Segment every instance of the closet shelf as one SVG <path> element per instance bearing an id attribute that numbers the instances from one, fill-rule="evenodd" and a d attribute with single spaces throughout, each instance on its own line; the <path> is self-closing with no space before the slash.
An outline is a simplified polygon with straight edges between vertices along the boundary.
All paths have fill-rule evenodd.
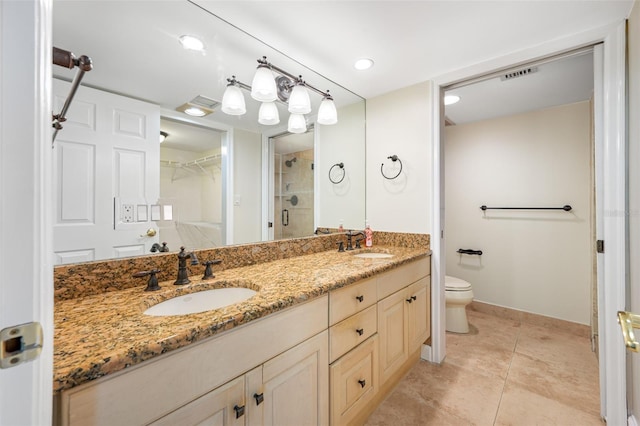
<path id="1" fill-rule="evenodd" d="M 208 171 L 203 167 L 213 165 L 221 160 L 221 154 L 213 154 L 215 155 L 210 155 L 186 162 L 182 162 L 170 160 L 160 160 L 160 166 L 169 167 L 175 169 L 171 179 L 172 182 L 182 178 L 191 176 L 192 175 L 205 175 L 209 177 L 213 180 L 215 180 L 212 172 Z M 188 173 L 181 176 L 177 171 L 182 170 Z"/>

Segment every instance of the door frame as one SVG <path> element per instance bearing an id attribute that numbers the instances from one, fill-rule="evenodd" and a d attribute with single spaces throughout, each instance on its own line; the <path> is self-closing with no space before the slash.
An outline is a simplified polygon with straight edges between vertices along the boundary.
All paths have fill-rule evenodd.
<path id="1" fill-rule="evenodd" d="M 42 324 L 43 348 L 38 359 L 0 371 L 0 424 L 50 424 L 52 419 L 53 359 L 53 270 L 52 219 L 51 79 L 52 57 L 51 24 L 52 0 L 0 2 L 0 186 L 3 190 L 0 211 L 0 329 L 34 321 Z"/>
<path id="2" fill-rule="evenodd" d="M 599 308 L 600 352 L 599 360 L 601 376 L 604 380 L 601 384 L 601 414 L 609 424 L 627 424 L 626 401 L 625 349 L 619 333 L 615 312 L 625 309 L 626 252 L 627 221 L 625 215 L 627 204 L 626 122 L 625 53 L 626 43 L 625 20 L 618 23 L 598 28 L 516 52 L 441 76 L 433 80 L 431 88 L 433 157 L 432 172 L 433 191 L 432 230 L 432 324 L 437 325 L 433 328 L 431 345 L 423 348 L 423 358 L 438 363 L 444 360 L 446 354 L 444 277 L 446 261 L 445 252 L 443 138 L 444 121 L 442 93 L 444 87 L 506 68 L 519 66 L 540 59 L 602 42 L 603 57 L 601 98 L 601 107 L 594 112 L 596 132 L 596 162 L 601 161 L 603 179 L 595 184 L 603 193 L 601 218 L 596 211 L 596 221 L 601 220 L 602 228 L 598 235 L 599 240 L 606 236 L 606 251 L 602 256 L 604 282 L 599 282 L 598 304 Z"/>

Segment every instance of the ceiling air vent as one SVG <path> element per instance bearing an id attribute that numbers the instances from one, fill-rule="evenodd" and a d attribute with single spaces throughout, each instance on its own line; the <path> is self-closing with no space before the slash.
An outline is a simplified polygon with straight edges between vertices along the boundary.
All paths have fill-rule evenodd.
<path id="1" fill-rule="evenodd" d="M 511 80 L 516 78 L 525 76 L 534 73 L 538 71 L 538 67 L 527 67 L 529 68 L 525 68 L 507 73 L 501 76 L 501 81 Z"/>
<path id="2" fill-rule="evenodd" d="M 220 102 L 204 96 L 200 95 L 198 95 L 190 101 L 190 103 L 196 105 L 204 107 L 208 109 L 214 110 L 221 104 Z"/>

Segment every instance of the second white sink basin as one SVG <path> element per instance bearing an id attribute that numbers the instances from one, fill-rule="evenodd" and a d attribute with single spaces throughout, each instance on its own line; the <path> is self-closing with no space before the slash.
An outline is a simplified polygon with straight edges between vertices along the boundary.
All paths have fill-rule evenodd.
<path id="1" fill-rule="evenodd" d="M 354 254 L 354 257 L 360 258 L 377 259 L 390 258 L 394 256 L 391 254 L 386 253 L 370 252 L 364 252 L 362 253 Z"/>
<path id="2" fill-rule="evenodd" d="M 155 305 L 147 309 L 144 314 L 152 316 L 159 316 L 182 315 L 198 313 L 220 308 L 244 301 L 256 294 L 256 291 L 250 289 L 238 287 L 207 290 L 188 294 L 170 299 Z"/>

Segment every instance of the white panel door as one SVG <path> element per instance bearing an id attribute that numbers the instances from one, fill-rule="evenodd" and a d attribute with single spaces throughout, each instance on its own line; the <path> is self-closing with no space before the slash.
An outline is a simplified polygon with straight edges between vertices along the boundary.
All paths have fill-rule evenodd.
<path id="1" fill-rule="evenodd" d="M 54 145 L 54 262 L 58 264 L 148 254 L 152 244 L 158 241 L 158 236 L 150 237 L 145 234 L 149 228 L 157 229 L 155 223 L 150 221 L 150 206 L 157 202 L 159 195 L 159 144 L 158 140 L 160 115 L 158 106 L 121 96 L 81 86 L 78 90 Z M 66 98 L 70 84 L 59 80 L 53 80 L 53 109 L 58 112 Z"/>

